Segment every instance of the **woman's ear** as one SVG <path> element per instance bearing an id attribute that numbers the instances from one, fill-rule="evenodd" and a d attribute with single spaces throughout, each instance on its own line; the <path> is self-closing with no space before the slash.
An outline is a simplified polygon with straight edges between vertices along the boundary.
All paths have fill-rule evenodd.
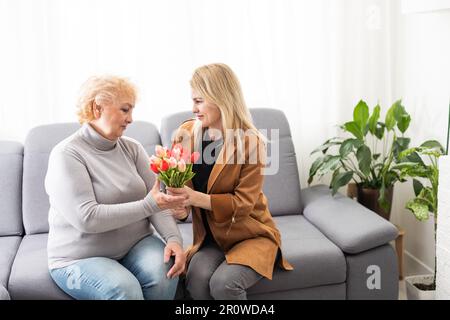
<path id="1" fill-rule="evenodd" d="M 95 100 L 93 103 L 93 114 L 95 119 L 99 119 L 101 117 L 102 107 L 100 105 L 96 104 Z"/>

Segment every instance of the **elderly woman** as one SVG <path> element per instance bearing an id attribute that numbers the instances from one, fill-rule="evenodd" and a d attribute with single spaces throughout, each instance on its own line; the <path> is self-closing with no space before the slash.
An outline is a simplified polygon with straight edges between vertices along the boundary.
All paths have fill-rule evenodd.
<path id="1" fill-rule="evenodd" d="M 72 135 L 58 144 L 51 152 L 45 186 L 50 202 L 49 220 L 48 261 L 51 276 L 58 286 L 73 298 L 80 299 L 173 299 L 178 281 L 178 275 L 184 271 L 185 260 L 180 233 L 169 209 L 176 209 L 186 205 L 186 197 L 166 195 L 160 192 L 158 181 L 149 169 L 149 159 L 141 144 L 132 139 L 121 136 L 131 122 L 136 96 L 135 87 L 125 79 L 117 77 L 93 77 L 85 83 L 78 105 L 78 116 L 82 127 Z M 154 235 L 152 225 L 166 242 Z M 176 256 L 173 263 L 171 256 Z"/>

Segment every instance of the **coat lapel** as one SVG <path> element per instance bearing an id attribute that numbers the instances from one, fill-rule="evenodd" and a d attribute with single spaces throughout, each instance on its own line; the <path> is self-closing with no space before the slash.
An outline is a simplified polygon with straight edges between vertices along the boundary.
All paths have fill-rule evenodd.
<path id="1" fill-rule="evenodd" d="M 209 194 L 212 188 L 218 177 L 227 164 L 232 163 L 231 161 L 235 152 L 235 147 L 233 142 L 229 142 L 231 143 L 224 143 L 224 144 L 220 151 L 216 161 L 215 165 L 214 165 L 209 177 L 207 187 L 207 193 Z"/>

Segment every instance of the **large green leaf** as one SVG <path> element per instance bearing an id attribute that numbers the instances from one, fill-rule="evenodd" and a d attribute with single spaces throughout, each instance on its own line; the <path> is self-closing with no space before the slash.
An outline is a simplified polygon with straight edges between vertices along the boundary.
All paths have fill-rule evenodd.
<path id="1" fill-rule="evenodd" d="M 402 100 L 398 100 L 391 106 L 386 114 L 385 121 L 386 129 L 389 131 L 393 129 L 396 123 L 396 119 L 395 115 L 397 107 L 400 105 L 401 101 Z"/>
<path id="2" fill-rule="evenodd" d="M 399 130 L 403 133 L 407 130 L 411 121 L 411 119 L 410 115 L 404 115 L 406 116 L 402 116 L 397 122 L 397 126 Z"/>
<path id="3" fill-rule="evenodd" d="M 380 106 L 377 104 L 374 109 L 372 114 L 370 117 L 368 122 L 369 130 L 373 135 L 375 135 L 378 121 L 379 120 L 380 112 Z"/>
<path id="4" fill-rule="evenodd" d="M 310 168 L 309 175 L 308 184 L 310 184 L 313 180 L 314 177 L 317 172 L 317 171 L 324 162 L 325 158 L 330 157 L 332 157 L 328 155 L 326 156 L 317 158 L 312 164 Z"/>
<path id="5" fill-rule="evenodd" d="M 359 167 L 361 171 L 365 176 L 369 176 L 371 163 L 372 158 L 370 149 L 365 145 L 362 145 L 358 148 L 356 156 L 358 161 Z"/>
<path id="6" fill-rule="evenodd" d="M 410 139 L 411 138 L 402 137 L 398 137 L 394 142 L 393 147 L 393 151 L 395 158 L 398 158 L 399 154 L 403 151 L 407 149 L 409 147 Z"/>
<path id="7" fill-rule="evenodd" d="M 424 187 L 422 183 L 418 180 L 417 179 L 413 179 L 413 187 L 416 198 L 421 192 Z"/>
<path id="8" fill-rule="evenodd" d="M 402 158 L 408 157 L 413 154 L 417 154 L 417 153 L 419 149 L 418 147 L 412 147 L 414 148 L 410 148 L 401 152 L 400 153 L 398 156 L 399 159 L 404 159 Z"/>
<path id="9" fill-rule="evenodd" d="M 321 151 L 325 154 L 328 149 L 329 148 L 335 145 L 339 145 L 343 142 L 339 139 L 341 138 L 331 138 L 323 143 L 322 145 L 312 151 L 310 155 L 311 155 L 317 152 Z"/>
<path id="10" fill-rule="evenodd" d="M 383 138 L 385 130 L 386 127 L 384 123 L 380 122 L 378 122 L 375 131 L 375 135 L 380 141 Z"/>
<path id="11" fill-rule="evenodd" d="M 364 143 L 362 141 L 357 139 L 349 138 L 343 142 L 339 150 L 339 152 L 341 156 L 341 158 L 346 158 L 353 150 L 353 148 L 357 148 Z"/>
<path id="12" fill-rule="evenodd" d="M 340 156 L 330 156 L 329 158 L 325 159 L 323 164 L 318 168 L 317 173 L 319 176 L 320 177 L 330 172 L 330 171 L 334 171 L 336 169 L 341 165 L 340 160 L 341 160 Z"/>
<path id="13" fill-rule="evenodd" d="M 424 187 L 420 192 L 417 198 L 426 202 L 428 206 L 428 211 L 433 212 L 434 212 L 433 204 L 434 202 L 434 195 L 432 189 L 429 187 Z"/>
<path id="14" fill-rule="evenodd" d="M 442 145 L 436 140 L 428 140 L 421 144 L 420 147 L 430 148 L 434 148 L 440 150 L 444 155 L 445 151 Z"/>
<path id="15" fill-rule="evenodd" d="M 366 103 L 362 100 L 360 100 L 354 109 L 353 116 L 353 120 L 359 127 L 361 132 L 365 131 L 366 126 L 369 116 L 369 109 Z"/>
<path id="16" fill-rule="evenodd" d="M 417 152 L 413 152 L 407 156 L 404 157 L 400 160 L 403 162 L 412 162 L 417 163 L 424 166 L 426 165 L 423 162 L 423 161 Z"/>
<path id="17" fill-rule="evenodd" d="M 384 179 L 380 187 L 378 202 L 381 207 L 386 211 L 389 211 L 391 205 L 387 199 L 386 198 L 386 185 L 384 181 Z"/>
<path id="18" fill-rule="evenodd" d="M 415 169 L 422 166 L 416 162 L 401 162 L 392 166 L 392 169 L 402 170 L 407 169 Z"/>
<path id="19" fill-rule="evenodd" d="M 343 129 L 351 133 L 358 139 L 363 140 L 364 138 L 363 132 L 362 130 L 356 122 L 352 121 L 348 122 L 347 122 L 343 125 Z"/>
<path id="20" fill-rule="evenodd" d="M 400 176 L 394 171 L 388 171 L 387 173 L 386 171 L 384 178 L 384 182 L 386 186 L 390 186 L 394 184 L 396 181 L 400 180 Z"/>
<path id="21" fill-rule="evenodd" d="M 353 176 L 353 171 L 349 171 L 345 172 L 339 173 L 338 174 L 334 176 L 332 181 L 331 184 L 333 190 L 332 193 L 333 195 L 337 193 L 338 189 L 343 186 L 347 185 L 352 178 Z"/>
<path id="22" fill-rule="evenodd" d="M 333 184 L 336 177 L 340 172 L 340 169 L 342 168 L 338 167 L 333 173 L 329 188 L 331 189 Z M 333 194 L 334 196 L 334 193 Z"/>
<path id="23" fill-rule="evenodd" d="M 417 165 L 414 167 L 403 169 L 402 170 L 402 176 L 416 177 L 427 178 L 432 175 L 432 169 L 428 167 L 424 167 L 419 165 Z"/>
<path id="24" fill-rule="evenodd" d="M 417 220 L 422 221 L 427 220 L 429 217 L 429 212 L 427 203 L 420 199 L 416 198 L 407 202 L 406 207 L 408 209 L 413 213 Z"/>
<path id="25" fill-rule="evenodd" d="M 407 113 L 403 105 L 401 105 L 401 100 L 398 100 L 395 108 L 394 111 L 395 120 L 397 121 L 397 126 L 399 130 L 403 133 L 406 131 L 409 126 L 411 119 L 410 115 Z"/>

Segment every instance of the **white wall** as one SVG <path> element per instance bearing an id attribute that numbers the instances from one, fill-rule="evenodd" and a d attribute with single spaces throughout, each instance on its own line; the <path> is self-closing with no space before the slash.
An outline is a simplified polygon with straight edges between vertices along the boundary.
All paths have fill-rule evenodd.
<path id="1" fill-rule="evenodd" d="M 402 13 L 398 2 L 393 9 L 396 14 L 396 32 L 394 37 L 395 53 L 394 61 L 395 69 L 393 83 L 393 96 L 403 97 L 404 104 L 411 114 L 412 119 L 409 134 L 414 145 L 429 139 L 438 139 L 445 147 L 446 141 L 448 116 L 450 99 L 450 10 L 426 11 L 419 13 Z M 406 258 L 411 262 L 411 257 L 416 258 L 424 265 L 422 271 L 434 269 L 434 232 L 433 219 L 422 223 L 416 220 L 410 212 L 403 208 L 405 201 L 413 196 L 411 183 L 396 185 L 394 200 L 392 221 L 404 227 L 406 231 L 405 242 Z M 409 274 L 418 268 L 411 265 Z"/>

